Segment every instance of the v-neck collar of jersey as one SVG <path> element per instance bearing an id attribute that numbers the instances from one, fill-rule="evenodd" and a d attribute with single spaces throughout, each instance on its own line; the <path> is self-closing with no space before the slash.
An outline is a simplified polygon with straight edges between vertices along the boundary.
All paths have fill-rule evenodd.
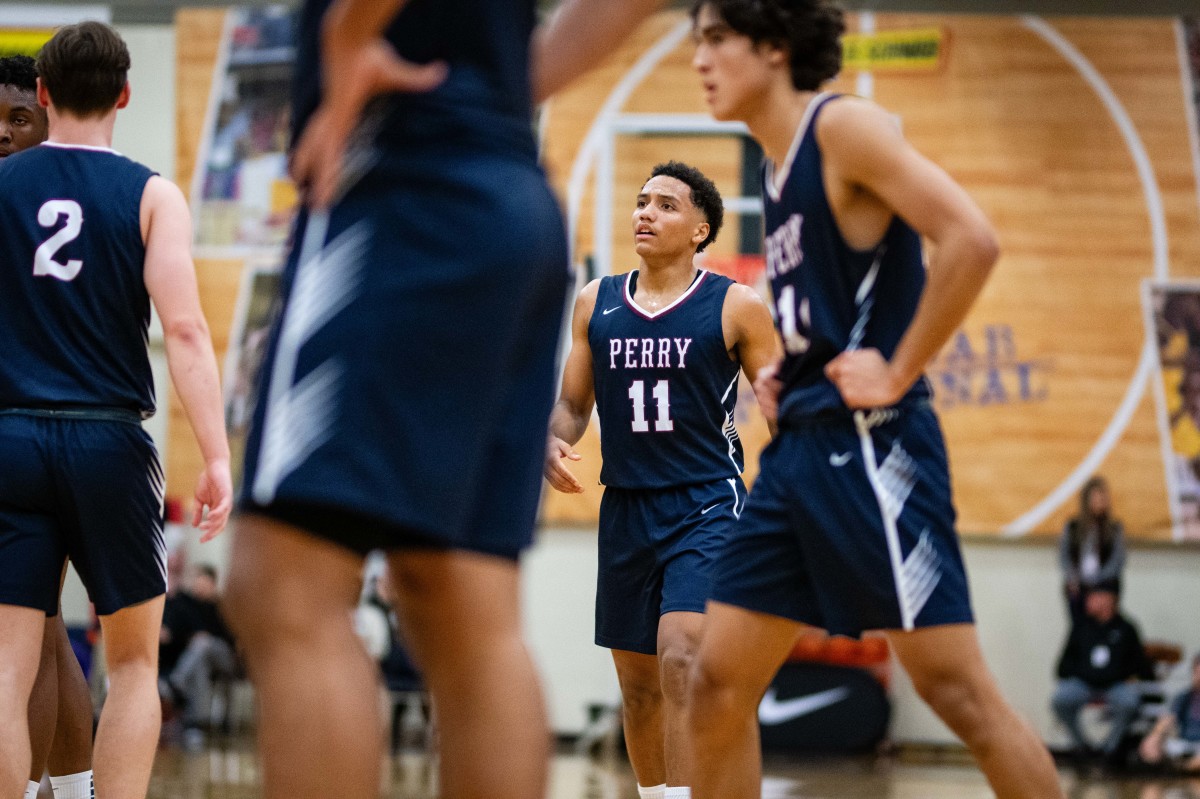
<path id="1" fill-rule="evenodd" d="M 647 311 L 637 304 L 633 297 L 635 277 L 639 271 L 634 269 L 626 277 L 624 289 L 624 299 L 629 308 L 640 316 L 648 320 L 653 320 L 680 306 L 688 298 L 694 294 L 709 273 L 702 269 L 696 269 L 697 273 L 689 287 L 678 297 L 668 305 L 654 312 Z"/>

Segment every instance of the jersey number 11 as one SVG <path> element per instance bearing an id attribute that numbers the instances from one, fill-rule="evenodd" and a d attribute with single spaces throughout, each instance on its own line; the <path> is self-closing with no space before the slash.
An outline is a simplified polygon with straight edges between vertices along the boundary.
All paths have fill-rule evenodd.
<path id="1" fill-rule="evenodd" d="M 673 430 L 673 422 L 670 417 L 669 410 L 669 386 L 668 381 L 664 379 L 656 382 L 652 391 L 652 397 L 657 401 L 657 418 L 654 423 L 654 432 L 665 432 Z M 650 428 L 646 417 L 645 384 L 641 379 L 633 382 L 629 390 L 628 395 L 633 404 L 633 415 L 632 428 L 633 432 L 648 432 Z"/>

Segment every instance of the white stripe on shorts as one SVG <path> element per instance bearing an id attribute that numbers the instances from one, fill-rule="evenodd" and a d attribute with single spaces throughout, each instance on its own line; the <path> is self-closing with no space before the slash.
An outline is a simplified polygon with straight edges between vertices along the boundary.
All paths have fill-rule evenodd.
<path id="1" fill-rule="evenodd" d="M 903 557 L 897 522 L 916 481 L 915 464 L 897 441 L 881 464 L 877 464 L 874 442 L 869 432 L 872 428 L 892 418 L 885 413 L 876 411 L 869 414 L 860 410 L 854 416 L 868 479 L 879 505 L 892 568 L 903 629 L 909 631 L 915 628 L 915 620 L 932 594 L 941 576 L 940 560 L 929 539 L 929 530 L 923 531 L 919 541 L 907 558 Z"/>

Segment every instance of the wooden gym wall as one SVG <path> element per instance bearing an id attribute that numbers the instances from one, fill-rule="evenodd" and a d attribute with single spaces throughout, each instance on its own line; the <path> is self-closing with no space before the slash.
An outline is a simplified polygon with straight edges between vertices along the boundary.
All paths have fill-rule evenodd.
<path id="1" fill-rule="evenodd" d="M 1153 359 L 1146 350 L 1139 287 L 1144 277 L 1200 277 L 1200 220 L 1175 20 L 877 14 L 849 17 L 850 31 L 940 31 L 942 57 L 934 70 L 873 71 L 868 81 L 849 68 L 833 87 L 840 91 L 865 92 L 898 116 L 909 139 L 968 189 L 997 226 L 1004 255 L 978 306 L 930 372 L 947 435 L 963 532 L 996 534 L 1053 533 L 1076 507 L 1076 487 L 1093 470 L 1110 476 L 1117 511 L 1135 537 L 1170 538 L 1170 522 L 1152 391 Z M 580 151 L 604 108 L 623 113 L 704 115 L 683 14 L 666 12 L 646 25 L 600 69 L 551 103 L 544 113 L 546 164 L 564 201 L 578 194 L 576 250 L 579 259 L 595 251 L 593 224 L 594 168 L 585 182 L 572 181 Z M 614 140 L 611 246 L 615 271 L 633 268 L 627 221 L 637 189 L 653 164 L 673 157 L 693 163 L 712 176 L 727 197 L 742 193 L 742 147 L 734 137 L 618 135 Z M 219 11 L 187 11 L 178 16 L 179 178 L 187 186 L 202 124 L 221 25 Z M 196 266 L 220 358 L 226 345 L 241 264 L 231 261 L 201 261 Z M 177 403 L 172 400 L 167 491 L 186 497 L 200 461 Z M 570 497 L 546 491 L 543 522 L 594 525 L 601 488 Z M 756 409 L 743 407 L 739 417 L 751 477 L 766 433 Z M 595 425 L 579 445 L 586 458 L 576 469 L 586 484 L 594 484 L 600 462 Z M 738 252 L 738 217 L 731 214 L 713 252 L 719 256 Z M 639 81 L 636 71 L 653 66 Z"/>

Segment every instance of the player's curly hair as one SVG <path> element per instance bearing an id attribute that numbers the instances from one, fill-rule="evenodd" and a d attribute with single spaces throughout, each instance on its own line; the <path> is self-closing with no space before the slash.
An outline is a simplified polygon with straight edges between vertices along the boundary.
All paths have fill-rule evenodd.
<path id="1" fill-rule="evenodd" d="M 0 85 L 11 86 L 23 91 L 35 92 L 37 75 L 34 58 L 26 55 L 14 55 L 0 58 Z"/>
<path id="2" fill-rule="evenodd" d="M 840 38 L 846 29 L 842 9 L 829 0 L 695 0 L 691 10 L 691 16 L 694 24 L 702 7 L 709 6 L 734 31 L 750 38 L 756 44 L 767 43 L 788 51 L 793 86 L 799 91 L 814 91 L 841 71 L 842 49 Z"/>
<path id="3" fill-rule="evenodd" d="M 682 162 L 672 160 L 655 166 L 646 181 L 661 175 L 677 179 L 689 186 L 693 205 L 700 209 L 709 225 L 709 234 L 697 247 L 697 252 L 701 252 L 716 239 L 718 232 L 722 225 L 724 212 L 722 198 L 714 183 L 698 169 Z"/>
<path id="4" fill-rule="evenodd" d="M 81 117 L 103 115 L 115 106 L 126 84 L 131 61 L 127 46 L 114 28 L 99 22 L 87 21 L 60 28 L 43 47 L 37 59 L 38 74 L 56 107 Z"/>

